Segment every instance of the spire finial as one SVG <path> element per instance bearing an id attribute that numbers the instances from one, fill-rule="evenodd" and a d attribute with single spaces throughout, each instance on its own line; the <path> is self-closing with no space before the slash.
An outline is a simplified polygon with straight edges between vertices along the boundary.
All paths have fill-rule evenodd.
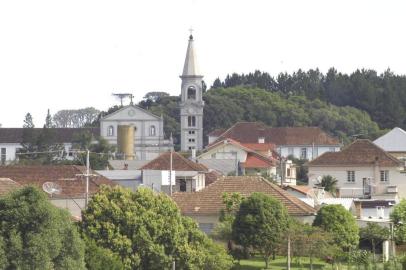
<path id="1" fill-rule="evenodd" d="M 189 40 L 193 40 L 193 35 L 192 34 L 194 30 L 192 27 L 189 29 L 190 34 L 189 39 Z"/>

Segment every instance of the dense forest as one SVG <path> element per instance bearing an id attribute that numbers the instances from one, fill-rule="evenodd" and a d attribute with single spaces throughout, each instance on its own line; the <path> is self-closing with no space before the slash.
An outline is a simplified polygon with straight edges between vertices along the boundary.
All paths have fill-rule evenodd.
<path id="1" fill-rule="evenodd" d="M 310 100 L 314 100 L 318 99 L 327 103 L 339 106 L 350 106 L 367 112 L 371 117 L 373 121 L 377 122 L 380 128 L 392 128 L 396 126 L 406 128 L 406 76 L 402 75 L 396 75 L 389 70 L 379 75 L 375 70 L 357 70 L 349 75 L 341 73 L 332 68 L 325 74 L 321 73 L 318 69 L 306 71 L 299 70 L 293 74 L 281 73 L 275 78 L 266 73 L 258 71 L 247 74 L 236 74 L 228 75 L 223 81 L 216 79 L 213 84 L 212 89 L 219 88 L 228 88 L 238 86 L 254 87 L 264 89 L 271 92 L 278 93 L 283 97 L 298 96 L 304 96 Z"/>

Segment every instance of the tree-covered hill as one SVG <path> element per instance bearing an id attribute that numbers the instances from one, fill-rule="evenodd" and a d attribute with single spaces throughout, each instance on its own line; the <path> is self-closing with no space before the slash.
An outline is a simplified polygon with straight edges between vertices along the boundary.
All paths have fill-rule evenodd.
<path id="1" fill-rule="evenodd" d="M 285 97 L 296 96 L 305 96 L 310 100 L 314 100 L 318 99 L 339 106 L 350 106 L 367 112 L 371 117 L 373 121 L 377 122 L 380 128 L 406 127 L 406 76 L 402 75 L 397 75 L 388 70 L 381 74 L 373 70 L 357 70 L 349 75 L 341 73 L 332 68 L 325 74 L 321 73 L 318 69 L 305 71 L 299 70 L 291 74 L 281 73 L 275 78 L 264 72 L 257 71 L 247 74 L 236 74 L 228 75 L 223 81 L 216 79 L 213 84 L 212 88 L 227 88 L 239 86 L 256 87 L 264 89 L 271 92 L 276 92 Z"/>
<path id="2" fill-rule="evenodd" d="M 348 106 L 340 107 L 315 99 L 309 99 L 302 95 L 288 95 L 263 89 L 246 86 L 238 86 L 226 88 L 213 88 L 205 92 L 204 97 L 206 105 L 204 109 L 204 125 L 205 135 L 216 128 L 227 128 L 239 121 L 260 121 L 270 126 L 318 126 L 333 135 L 341 139 L 345 142 L 349 141 L 352 135 L 357 135 L 361 134 L 365 137 L 373 139 L 382 133 L 377 124 L 372 121 L 368 113 Z M 165 132 L 168 137 L 171 132 L 178 143 L 180 129 L 178 104 L 179 98 L 162 93 L 154 96 L 148 95 L 139 105 L 158 115 L 163 115 L 165 119 Z"/>

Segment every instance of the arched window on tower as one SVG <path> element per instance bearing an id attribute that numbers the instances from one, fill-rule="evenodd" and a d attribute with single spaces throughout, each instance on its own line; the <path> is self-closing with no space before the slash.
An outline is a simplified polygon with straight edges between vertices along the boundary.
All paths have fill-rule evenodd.
<path id="1" fill-rule="evenodd" d="M 196 120 L 195 116 L 188 116 L 188 127 L 196 127 Z"/>
<path id="2" fill-rule="evenodd" d="M 110 125 L 107 130 L 107 136 L 114 136 L 114 127 L 111 125 Z"/>
<path id="3" fill-rule="evenodd" d="M 156 129 L 154 125 L 150 126 L 150 133 L 149 131 L 150 135 L 151 136 L 155 136 L 156 134 Z"/>
<path id="4" fill-rule="evenodd" d="M 187 90 L 187 99 L 190 100 L 195 100 L 196 98 L 196 88 L 193 86 L 189 86 Z"/>

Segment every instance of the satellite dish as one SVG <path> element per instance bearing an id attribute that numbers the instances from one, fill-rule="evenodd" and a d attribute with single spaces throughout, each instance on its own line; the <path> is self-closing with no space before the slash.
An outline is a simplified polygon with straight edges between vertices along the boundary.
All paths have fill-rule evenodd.
<path id="1" fill-rule="evenodd" d="M 62 190 L 62 188 L 57 183 L 51 182 L 44 182 L 42 186 L 43 191 L 44 191 L 52 196 L 54 194 L 60 194 Z"/>
<path id="2" fill-rule="evenodd" d="M 320 176 L 316 177 L 318 178 L 313 178 L 313 182 L 317 185 L 321 184 L 322 177 Z"/>

